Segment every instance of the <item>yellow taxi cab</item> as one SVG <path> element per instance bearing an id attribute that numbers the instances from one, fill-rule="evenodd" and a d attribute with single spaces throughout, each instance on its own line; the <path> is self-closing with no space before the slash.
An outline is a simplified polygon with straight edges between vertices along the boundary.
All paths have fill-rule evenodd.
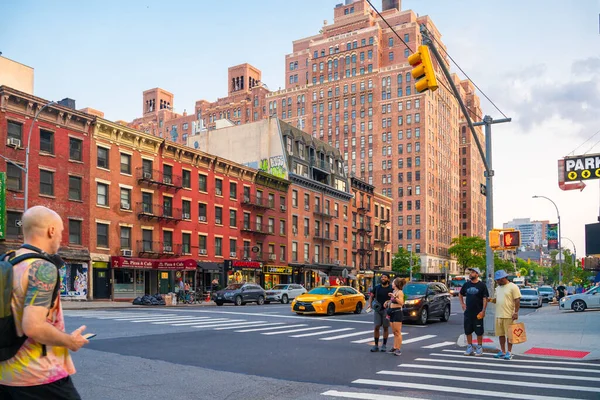
<path id="1" fill-rule="evenodd" d="M 291 304 L 291 310 L 299 314 L 325 314 L 330 316 L 336 313 L 348 312 L 361 313 L 366 303 L 365 296 L 353 288 L 348 286 L 322 286 L 313 289 L 306 293 L 295 298 Z"/>

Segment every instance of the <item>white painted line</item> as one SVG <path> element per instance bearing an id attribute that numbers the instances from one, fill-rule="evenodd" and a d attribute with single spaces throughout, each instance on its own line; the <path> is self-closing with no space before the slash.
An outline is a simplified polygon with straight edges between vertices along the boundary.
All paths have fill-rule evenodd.
<path id="1" fill-rule="evenodd" d="M 256 322 L 253 323 L 260 327 L 261 326 L 267 326 L 284 325 L 284 323 L 271 323 L 264 321 L 260 321 L 260 323 L 256 321 Z M 225 330 L 234 329 L 238 329 L 240 328 L 236 326 L 232 327 L 228 326 L 229 327 L 216 328 L 213 330 Z M 284 328 L 280 326 L 279 326 L 276 328 Z"/>
<path id="2" fill-rule="evenodd" d="M 425 335 L 423 336 L 416 337 L 409 339 L 405 340 L 404 339 L 402 344 L 408 344 L 420 341 L 431 339 L 436 337 L 436 335 Z"/>
<path id="3" fill-rule="evenodd" d="M 569 380 L 575 380 L 597 382 L 599 378 L 595 377 L 584 376 L 564 375 L 556 375 L 554 374 L 550 375 L 546 373 L 533 373 L 517 371 L 490 370 L 486 369 L 477 369 L 477 374 L 502 375 L 507 376 L 511 375 L 521 377 L 526 377 L 547 378 Z M 403 363 L 398 366 L 414 369 L 429 369 L 439 371 L 441 366 Z M 473 368 L 464 368 L 453 366 L 451 369 L 452 371 L 473 373 Z"/>
<path id="4" fill-rule="evenodd" d="M 425 399 L 410 397 L 398 396 L 384 395 L 371 393 L 343 392 L 334 390 L 330 390 L 326 392 L 320 394 L 322 395 L 343 398 L 347 398 L 361 400 L 423 400 Z"/>
<path id="5" fill-rule="evenodd" d="M 138 323 L 160 322 L 163 321 L 173 321 L 173 322 L 189 320 L 197 318 L 198 317 L 182 316 L 175 316 L 171 317 L 149 318 L 137 319 L 130 319 L 129 322 Z"/>
<path id="6" fill-rule="evenodd" d="M 199 319 L 186 322 L 174 324 L 170 324 L 173 326 L 183 326 L 196 325 L 202 322 L 208 322 L 213 323 L 211 322 L 226 321 L 245 321 L 243 320 L 232 320 L 228 318 L 213 318 L 215 319 L 202 320 L 204 319 Z"/>
<path id="7" fill-rule="evenodd" d="M 275 335 L 293 333 L 298 332 L 315 330 L 331 328 L 330 326 L 319 326 L 321 327 L 316 327 L 304 328 L 289 330 L 273 332 L 262 333 L 262 335 Z"/>
<path id="8" fill-rule="evenodd" d="M 344 328 L 340 329 L 337 329 L 325 331 L 316 332 L 303 334 L 290 336 L 290 337 L 297 338 L 313 336 L 319 335 L 328 334 L 345 331 L 354 330 L 354 328 Z"/>
<path id="9" fill-rule="evenodd" d="M 430 349 L 453 345 L 457 344 L 455 342 L 445 341 L 447 342 L 443 342 L 430 345 L 426 346 L 421 347 L 423 348 Z"/>
<path id="10" fill-rule="evenodd" d="M 216 327 L 233 326 L 241 327 L 250 326 L 254 324 L 247 321 L 243 322 L 238 322 L 232 323 L 232 321 L 237 321 L 235 320 L 232 320 L 228 321 L 224 321 L 220 323 L 208 324 L 202 324 L 190 326 L 193 328 L 212 328 Z M 245 321 L 243 320 L 238 320 L 241 321 Z"/>
<path id="11" fill-rule="evenodd" d="M 370 330 L 368 331 L 366 331 L 354 333 L 340 335 L 326 338 L 321 338 L 320 340 L 328 341 L 340 339 L 349 337 L 365 335 L 370 334 L 372 335 L 374 331 Z"/>
<path id="12" fill-rule="evenodd" d="M 454 316 L 458 314 L 456 313 L 453 313 L 449 315 Z"/>
<path id="13" fill-rule="evenodd" d="M 476 382 L 490 384 L 496 384 L 500 383 L 498 379 L 479 378 L 472 376 L 461 376 L 447 375 L 428 373 L 417 373 L 404 370 L 402 371 L 380 371 L 376 374 L 399 376 L 407 376 L 421 378 L 461 381 L 466 382 Z M 598 392 L 598 388 L 583 386 L 576 386 L 560 384 L 538 383 L 528 381 L 528 382 L 509 380 L 506 379 L 501 381 L 501 385 L 506 386 L 517 386 L 524 387 L 563 390 L 571 390 L 589 392 Z M 477 370 L 478 374 L 482 370 Z"/>
<path id="14" fill-rule="evenodd" d="M 127 321 L 133 319 L 154 318 L 171 317 L 175 317 L 178 315 L 176 314 L 161 314 L 157 315 L 128 315 L 108 316 L 96 317 L 99 319 L 110 319 L 118 321 Z"/>
<path id="15" fill-rule="evenodd" d="M 404 381 L 390 381 L 367 379 L 357 379 L 351 383 L 358 384 L 384 386 L 390 387 L 416 389 L 450 393 L 454 397 L 456 394 L 457 386 L 446 386 L 423 384 L 412 383 Z M 469 395 L 478 396 L 483 396 L 501 398 L 515 398 L 515 393 L 481 390 L 469 388 Z M 519 393 L 517 397 L 521 400 L 564 400 L 564 397 L 553 397 L 533 395 L 528 395 Z M 521 383 L 522 387 L 527 383 Z M 502 383 L 503 382 L 495 381 L 495 383 Z"/>
<path id="16" fill-rule="evenodd" d="M 280 326 L 276 327 L 264 328 L 250 329 L 235 331 L 236 332 L 241 333 L 254 332 L 271 330 L 280 329 L 283 327 Z M 295 325 L 289 325 L 284 328 L 290 328 L 297 327 L 308 326 L 305 324 L 299 324 Z"/>
<path id="17" fill-rule="evenodd" d="M 134 316 L 114 318 L 101 318 L 104 319 L 112 319 L 116 321 L 126 321 L 130 322 L 136 320 L 141 320 L 139 321 L 147 320 L 151 320 L 155 319 L 157 320 L 167 318 L 182 318 L 182 316 L 179 316 L 175 314 L 173 315 L 149 316 Z"/>
<path id="18" fill-rule="evenodd" d="M 363 339 L 350 342 L 353 343 L 357 343 L 362 344 L 372 342 L 374 342 L 374 338 L 370 337 L 372 338 Z M 402 331 L 401 335 L 406 335 L 409 333 L 403 332 Z M 388 336 L 393 337 L 396 335 L 391 334 Z"/>
<path id="19" fill-rule="evenodd" d="M 442 363 L 485 366 L 491 366 L 503 368 L 533 369 L 544 370 L 559 371 L 582 372 L 582 368 L 571 368 L 542 366 L 522 365 L 514 364 L 511 362 L 515 360 L 497 360 L 496 362 L 490 363 L 474 361 L 460 361 L 452 360 L 436 359 L 422 358 L 418 358 L 414 361 L 422 361 Z M 588 373 L 600 373 L 600 370 L 596 370 L 586 369 L 585 372 Z"/>
<path id="20" fill-rule="evenodd" d="M 249 316 L 266 317 L 309 320 L 312 321 L 342 322 L 373 325 L 373 321 L 351 320 L 334 318 L 324 317 L 313 317 L 293 315 L 276 315 L 268 313 L 252 313 L 244 312 L 222 311 L 208 311 L 204 310 L 184 309 L 175 309 L 169 311 L 176 312 L 190 312 L 204 314 L 221 314 L 238 315 L 246 317 Z M 423 327 L 421 326 L 415 326 L 418 327 Z"/>
<path id="21" fill-rule="evenodd" d="M 572 361 L 561 361 L 549 360 L 529 359 L 531 358 L 523 359 L 516 359 L 512 358 L 511 362 L 531 363 L 542 364 L 561 364 L 568 365 L 587 366 L 600 367 L 600 364 L 596 363 L 591 363 Z M 465 352 L 462 350 L 453 350 L 445 349 L 444 352 L 463 353 Z M 483 356 L 488 357 L 493 357 L 495 354 L 485 353 L 484 352 Z M 434 353 L 433 353 L 430 355 L 439 355 Z M 523 355 L 527 357 L 527 355 Z"/>
<path id="22" fill-rule="evenodd" d="M 199 322 L 207 320 L 211 320 L 211 318 L 209 317 L 190 317 L 186 318 L 180 318 L 173 320 L 167 320 L 159 322 L 152 322 L 152 324 L 162 325 L 163 324 L 172 324 L 175 322 L 188 322 L 194 320 Z"/>

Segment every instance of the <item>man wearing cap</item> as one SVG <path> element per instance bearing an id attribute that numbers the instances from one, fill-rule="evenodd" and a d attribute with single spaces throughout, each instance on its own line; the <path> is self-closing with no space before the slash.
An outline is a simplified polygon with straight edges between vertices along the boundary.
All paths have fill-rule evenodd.
<path id="1" fill-rule="evenodd" d="M 380 284 L 376 286 L 370 296 L 367 310 L 373 309 L 374 313 L 374 345 L 370 351 L 373 352 L 385 352 L 389 334 L 390 320 L 386 318 L 386 311 L 384 307 L 385 302 L 389 300 L 393 291 L 388 274 L 387 273 L 383 273 L 380 279 Z M 383 342 L 381 348 L 379 346 L 380 330 L 383 326 Z"/>
<path id="2" fill-rule="evenodd" d="M 506 337 L 510 326 L 514 321 L 518 319 L 518 314 L 520 307 L 520 299 L 521 295 L 519 287 L 507 279 L 508 275 L 503 269 L 495 272 L 494 278 L 498 285 L 496 289 L 496 297 L 491 301 L 496 303 L 496 318 L 495 329 L 496 333 L 499 337 L 501 351 L 494 356 L 496 358 L 503 358 L 509 361 L 512 357 L 512 344 L 508 342 L 508 351 L 506 351 Z"/>
<path id="3" fill-rule="evenodd" d="M 464 330 L 468 344 L 467 349 L 464 354 L 467 356 L 473 355 L 480 356 L 484 353 L 482 349 L 484 331 L 483 320 L 489 296 L 487 286 L 479 279 L 480 271 L 478 268 L 468 268 L 470 280 L 463 285 L 459 294 L 459 298 L 464 314 Z M 477 347 L 473 349 L 472 336 L 474 332 L 477 336 Z"/>

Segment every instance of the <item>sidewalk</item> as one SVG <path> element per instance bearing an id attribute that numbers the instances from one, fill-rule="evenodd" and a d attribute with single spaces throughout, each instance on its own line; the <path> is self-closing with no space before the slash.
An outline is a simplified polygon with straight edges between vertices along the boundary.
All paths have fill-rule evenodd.
<path id="1" fill-rule="evenodd" d="M 190 305 L 186 304 L 179 304 L 176 306 L 148 306 L 134 305 L 130 302 L 97 301 L 63 301 L 61 302 L 63 310 L 80 310 L 103 309 L 111 309 L 134 308 L 146 309 L 167 308 L 192 308 L 210 306 L 216 306 L 215 302 L 204 302 L 200 304 L 194 304 Z"/>
<path id="2" fill-rule="evenodd" d="M 512 352 L 516 355 L 551 357 L 585 361 L 594 360 L 600 360 L 600 345 L 597 340 L 600 335 L 600 311 L 587 310 L 584 312 L 578 313 L 571 311 L 559 311 L 558 306 L 550 305 L 520 318 L 518 322 L 524 322 L 527 334 L 527 342 L 522 344 L 514 345 Z M 498 337 L 484 338 L 487 346 L 499 347 Z M 464 334 L 458 340 L 459 346 L 464 344 Z"/>

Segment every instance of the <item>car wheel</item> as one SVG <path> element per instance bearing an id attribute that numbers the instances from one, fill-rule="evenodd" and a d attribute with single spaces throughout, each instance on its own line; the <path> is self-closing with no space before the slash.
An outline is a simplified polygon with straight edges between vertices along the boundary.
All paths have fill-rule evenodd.
<path id="1" fill-rule="evenodd" d="M 241 306 L 243 304 L 242 299 L 242 297 L 240 296 L 236 296 L 234 302 L 235 305 L 237 306 Z"/>
<path id="2" fill-rule="evenodd" d="M 287 295 L 285 293 L 282 297 L 282 301 L 281 299 L 282 304 L 287 304 L 289 303 L 289 299 Z"/>
<path id="3" fill-rule="evenodd" d="M 424 325 L 427 323 L 429 315 L 428 314 L 428 310 L 425 306 L 421 311 L 419 317 L 419 321 L 418 319 L 419 324 Z"/>
<path id="4" fill-rule="evenodd" d="M 586 304 L 584 301 L 580 300 L 575 300 L 577 301 L 573 302 L 572 307 L 573 311 L 578 312 L 583 312 L 586 308 Z"/>
<path id="5" fill-rule="evenodd" d="M 335 305 L 332 303 L 330 303 L 327 307 L 327 315 L 329 316 L 333 316 L 335 313 Z"/>
<path id="6" fill-rule="evenodd" d="M 259 296 L 257 300 L 257 304 L 259 305 L 263 305 L 265 302 L 265 301 L 263 296 Z"/>
<path id="7" fill-rule="evenodd" d="M 538 303 L 538 307 L 536 308 L 541 308 L 543 305 L 543 300 Z"/>
<path id="8" fill-rule="evenodd" d="M 356 305 L 356 307 L 354 313 L 357 314 L 361 314 L 362 310 L 362 303 L 360 302 L 359 301 Z"/>
<path id="9" fill-rule="evenodd" d="M 223 306 L 223 302 L 216 302 L 217 306 Z"/>
<path id="10" fill-rule="evenodd" d="M 441 318 L 440 318 L 442 322 L 447 322 L 449 319 L 451 312 L 450 305 L 447 305 L 444 310 L 444 312 Z"/>

